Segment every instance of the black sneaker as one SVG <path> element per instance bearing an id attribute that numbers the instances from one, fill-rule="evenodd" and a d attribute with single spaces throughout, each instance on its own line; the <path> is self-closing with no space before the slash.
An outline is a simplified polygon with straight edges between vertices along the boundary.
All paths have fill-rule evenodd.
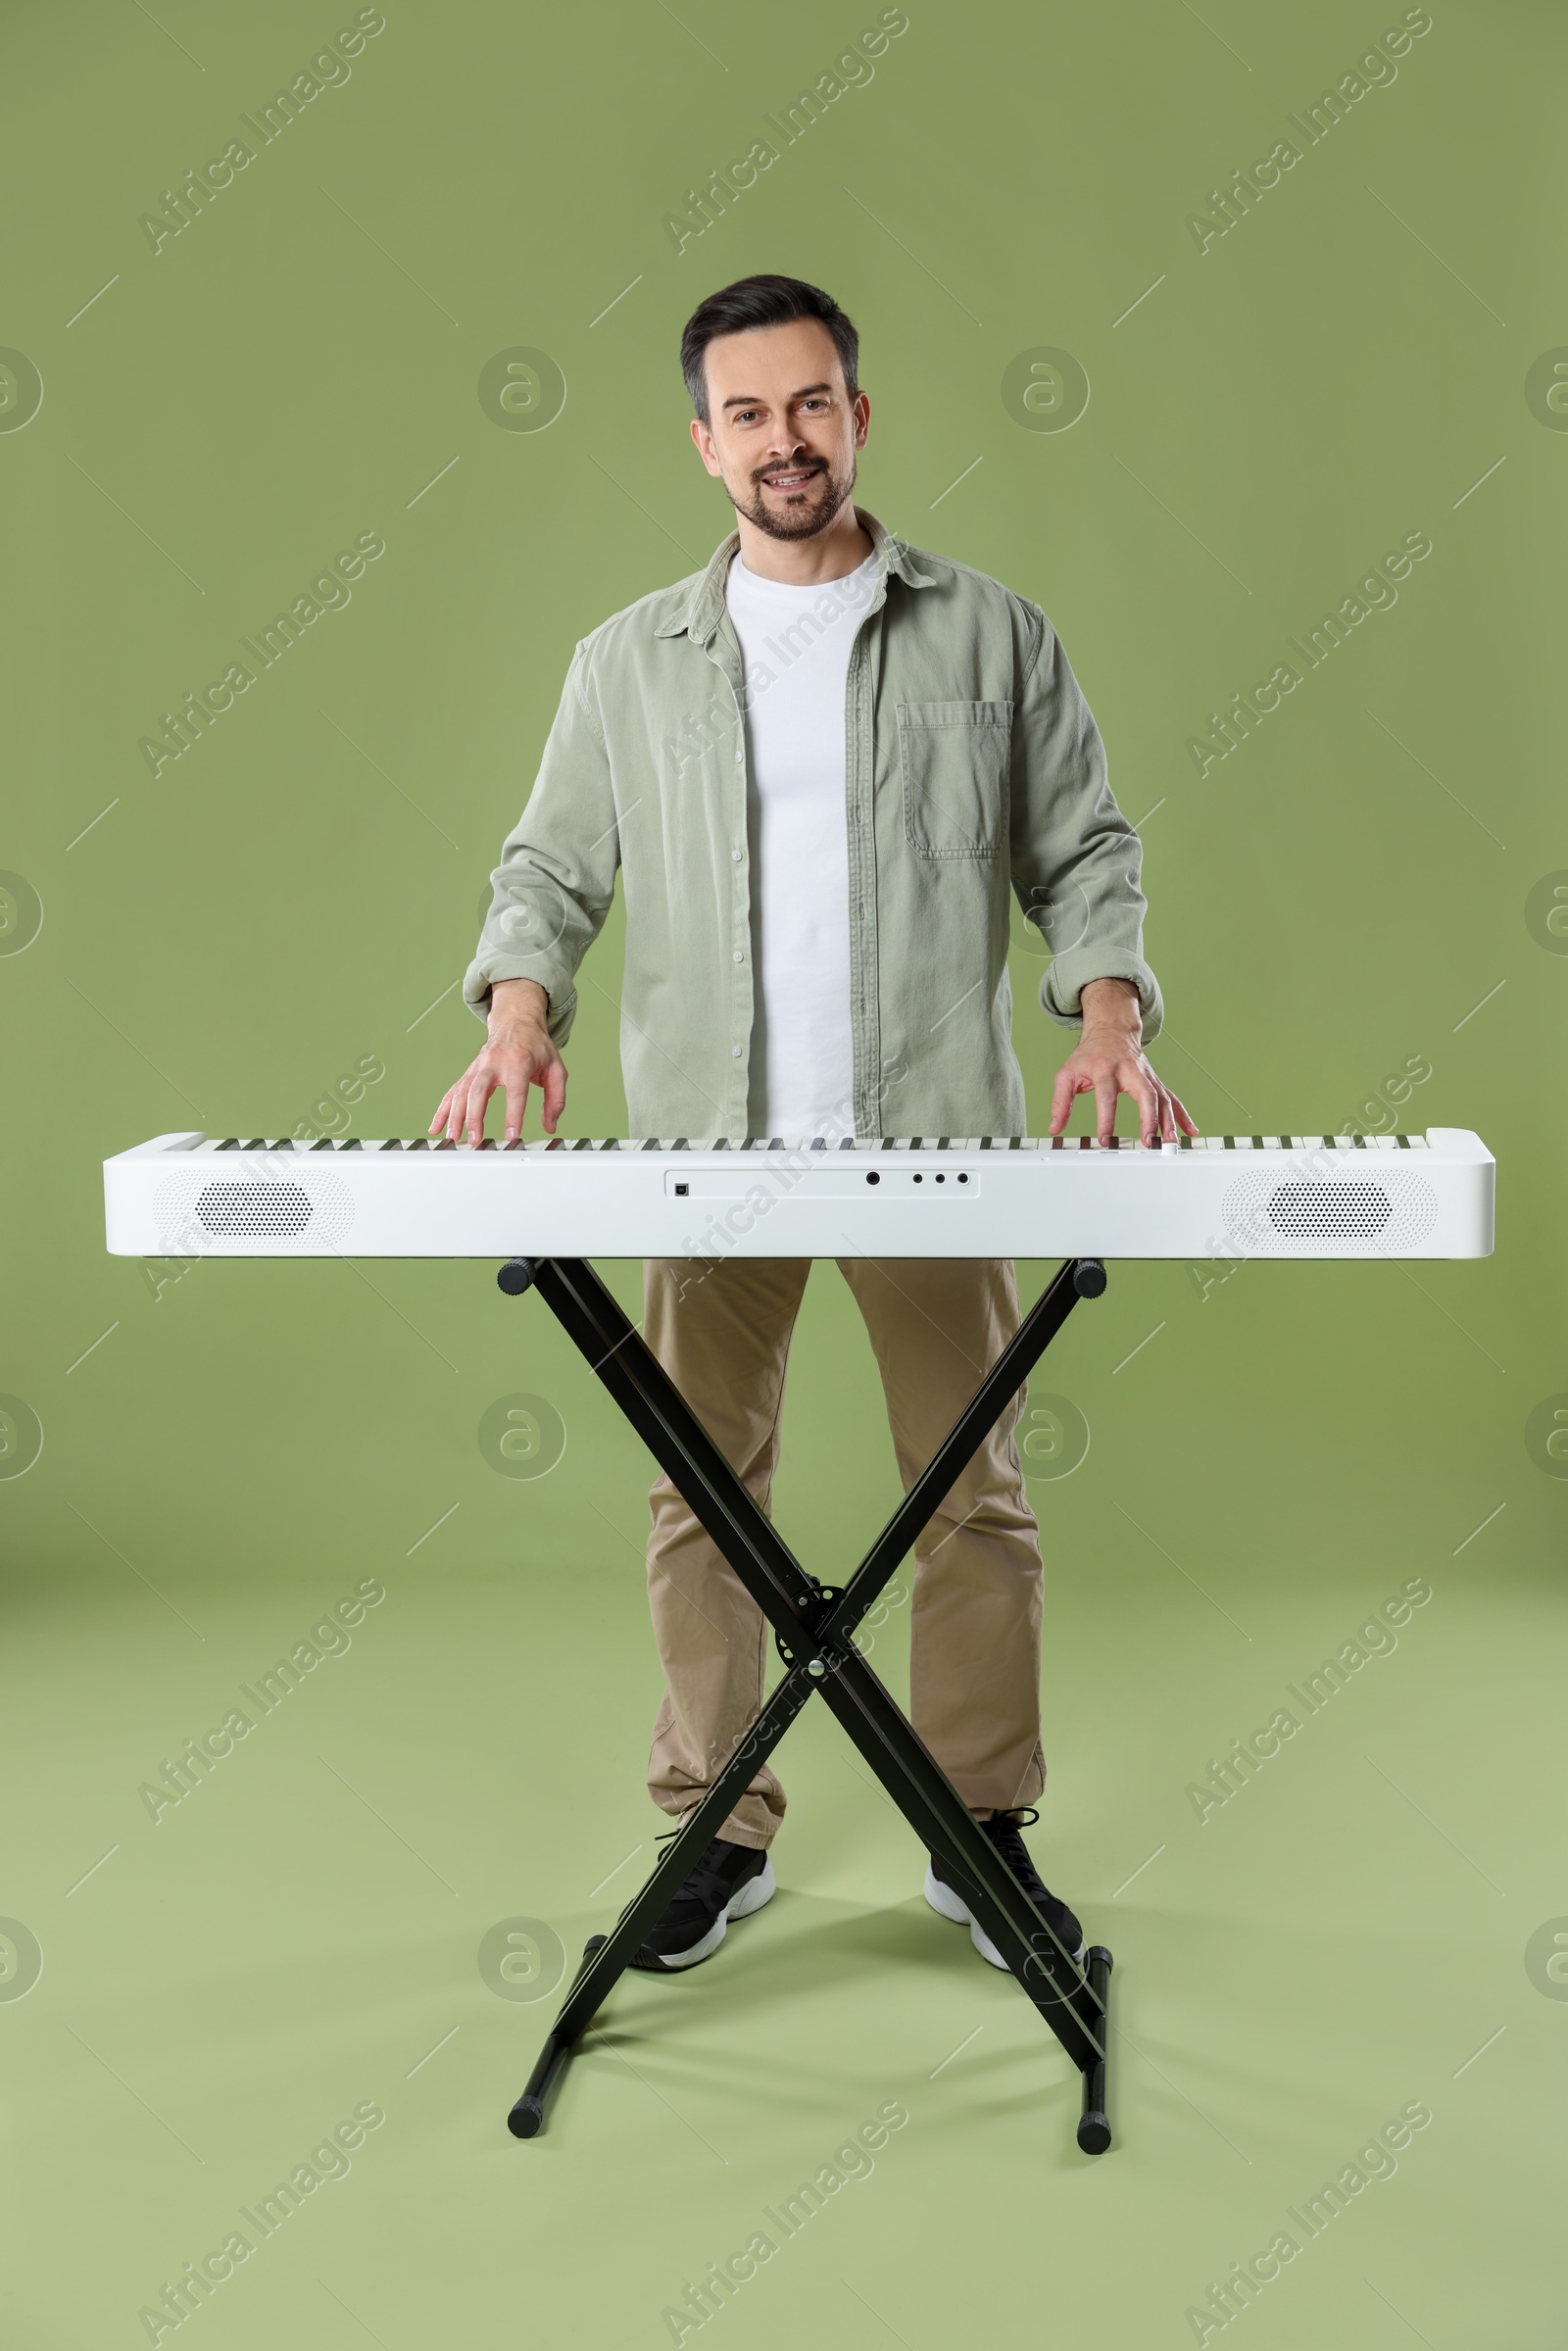
<path id="1" fill-rule="evenodd" d="M 712 1955 L 724 1938 L 728 1923 L 754 1913 L 773 1897 L 777 1885 L 767 1851 L 714 1837 L 630 1961 L 630 1966 L 655 1972 L 686 1969 Z"/>
<path id="2" fill-rule="evenodd" d="M 1083 1935 L 1080 1922 L 1067 1905 L 1044 1886 L 1020 1834 L 1021 1828 L 1036 1823 L 1039 1812 L 1030 1809 L 999 1814 L 976 1824 L 1004 1860 L 1063 1949 L 1075 1960 L 1082 1963 Z M 1008 1964 L 944 1871 L 944 1865 L 933 1856 L 929 1863 L 924 1891 L 928 1904 L 947 1919 L 969 1925 L 973 1945 L 992 1966 L 1004 1970 Z"/>

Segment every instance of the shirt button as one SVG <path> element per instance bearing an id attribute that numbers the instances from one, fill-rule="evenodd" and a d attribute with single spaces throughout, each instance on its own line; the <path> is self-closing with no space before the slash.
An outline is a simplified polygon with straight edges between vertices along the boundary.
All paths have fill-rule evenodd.
<path id="1" fill-rule="evenodd" d="M 733 848 L 731 854 L 732 861 L 739 862 L 743 854 L 739 848 Z"/>
<path id="2" fill-rule="evenodd" d="M 739 1044 L 731 1046 L 731 1057 L 740 1058 L 742 1050 Z"/>
<path id="3" fill-rule="evenodd" d="M 738 964 L 743 962 L 744 958 L 743 951 L 737 950 L 733 952 L 733 961 Z"/>

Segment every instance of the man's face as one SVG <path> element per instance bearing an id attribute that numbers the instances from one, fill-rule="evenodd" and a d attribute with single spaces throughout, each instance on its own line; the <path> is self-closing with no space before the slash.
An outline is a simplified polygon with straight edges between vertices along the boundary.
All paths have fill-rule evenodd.
<path id="1" fill-rule="evenodd" d="M 710 473 L 721 478 L 737 512 L 774 539 L 805 540 L 826 528 L 850 497 L 855 483 L 857 451 L 865 445 L 869 404 L 863 392 L 850 400 L 833 338 L 819 319 L 806 319 L 715 338 L 705 352 L 710 424 L 693 419 L 692 434 Z"/>

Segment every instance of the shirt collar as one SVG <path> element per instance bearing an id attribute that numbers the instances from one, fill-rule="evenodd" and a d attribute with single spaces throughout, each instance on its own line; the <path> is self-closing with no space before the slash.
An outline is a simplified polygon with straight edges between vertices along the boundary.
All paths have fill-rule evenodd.
<path id="1" fill-rule="evenodd" d="M 725 585 L 729 565 L 741 543 L 738 528 L 719 546 L 704 571 L 679 593 L 679 601 L 669 616 L 656 626 L 655 636 L 667 637 L 685 632 L 705 648 L 716 630 L 725 600 Z M 856 506 L 856 517 L 871 537 L 878 563 L 878 593 L 885 593 L 887 574 L 894 573 L 914 590 L 935 584 L 935 575 L 920 565 L 907 545 L 894 535 L 868 511 Z"/>

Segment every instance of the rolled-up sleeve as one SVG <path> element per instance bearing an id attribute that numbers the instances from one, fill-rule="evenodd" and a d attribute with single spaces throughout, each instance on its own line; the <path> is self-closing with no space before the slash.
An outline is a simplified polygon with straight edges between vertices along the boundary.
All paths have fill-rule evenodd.
<path id="1" fill-rule="evenodd" d="M 1010 837 L 1012 886 L 1026 917 L 1036 923 L 1054 957 L 1040 985 L 1041 1006 L 1054 1021 L 1068 1027 L 1082 1027 L 1081 988 L 1097 978 L 1124 978 L 1138 987 L 1146 1042 L 1157 1034 L 1163 1017 L 1159 986 L 1142 952 L 1146 901 L 1140 886 L 1142 844 L 1111 794 L 1102 740 L 1055 632 L 1038 606 L 1024 605 L 1028 630 L 1023 680 L 1013 713 Z"/>
<path id="2" fill-rule="evenodd" d="M 566 1042 L 577 1005 L 573 974 L 602 926 L 612 900 L 620 848 L 610 759 L 593 698 L 587 639 L 576 647 L 531 795 L 522 815 L 503 844 L 501 861 L 492 873 L 493 896 L 475 955 L 463 980 L 463 999 L 481 1020 L 487 1016 L 492 982 L 516 978 L 535 980 L 547 993 L 550 1034 L 558 1046 Z"/>

